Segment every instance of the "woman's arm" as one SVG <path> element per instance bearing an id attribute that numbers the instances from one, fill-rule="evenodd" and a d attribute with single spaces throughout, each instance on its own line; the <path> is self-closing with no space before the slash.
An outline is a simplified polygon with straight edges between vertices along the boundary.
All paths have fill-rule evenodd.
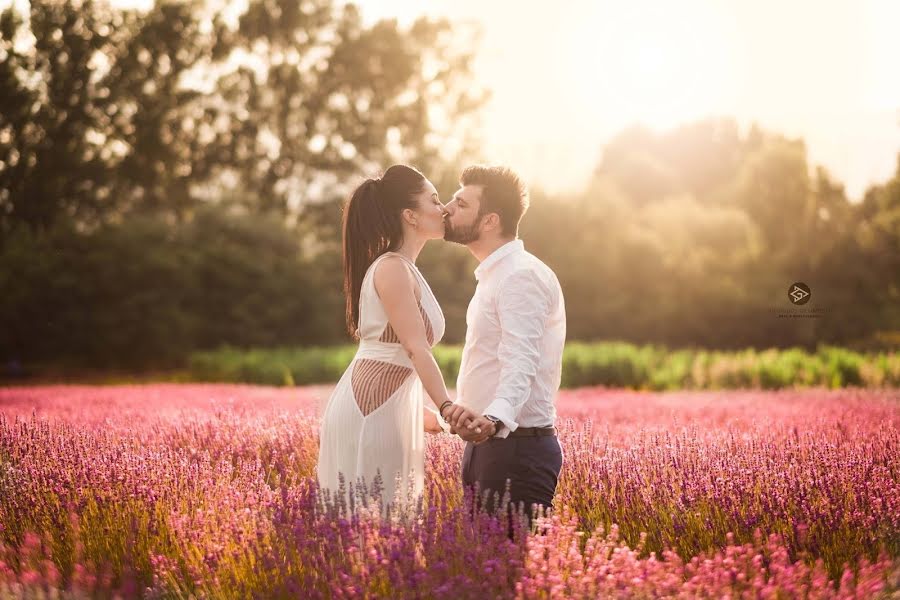
<path id="1" fill-rule="evenodd" d="M 409 357 L 427 393 L 438 407 L 450 399 L 441 373 L 426 337 L 425 325 L 418 307 L 415 291 L 417 284 L 412 273 L 401 258 L 388 257 L 379 263 L 374 274 L 374 283 L 376 291 L 382 302 L 389 322 L 401 344 Z"/>

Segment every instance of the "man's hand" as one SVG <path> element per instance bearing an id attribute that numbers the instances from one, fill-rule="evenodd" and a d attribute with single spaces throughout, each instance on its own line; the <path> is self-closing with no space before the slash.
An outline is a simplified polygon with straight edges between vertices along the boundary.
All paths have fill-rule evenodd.
<path id="1" fill-rule="evenodd" d="M 478 416 L 475 421 L 476 427 L 480 428 L 480 434 L 467 428 L 458 431 L 451 426 L 450 433 L 459 435 L 464 441 L 471 442 L 476 445 L 481 444 L 496 433 L 496 425 L 490 420 L 482 416 Z"/>
<path id="2" fill-rule="evenodd" d="M 446 408 L 443 414 L 445 421 L 450 424 L 452 428 L 458 431 L 466 430 L 479 434 L 483 432 L 485 428 L 485 423 L 490 423 L 490 421 L 478 415 L 463 405 L 454 403 Z"/>

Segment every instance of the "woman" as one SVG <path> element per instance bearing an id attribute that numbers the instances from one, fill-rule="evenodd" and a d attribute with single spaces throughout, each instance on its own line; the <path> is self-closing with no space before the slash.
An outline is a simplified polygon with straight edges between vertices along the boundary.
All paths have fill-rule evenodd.
<path id="1" fill-rule="evenodd" d="M 347 327 L 352 336 L 360 341 L 358 351 L 329 398 L 322 418 L 317 473 L 320 486 L 336 493 L 341 473 L 348 491 L 361 479 L 370 490 L 377 474 L 381 475 L 383 508 L 396 499 L 418 499 L 424 489 L 424 432 L 437 433 L 449 427 L 437 408 L 452 404 L 431 349 L 444 335 L 445 323 L 440 306 L 414 262 L 427 240 L 444 238 L 444 208 L 433 185 L 415 168 L 395 164 L 379 179 L 368 179 L 354 191 L 343 214 L 343 264 Z"/>

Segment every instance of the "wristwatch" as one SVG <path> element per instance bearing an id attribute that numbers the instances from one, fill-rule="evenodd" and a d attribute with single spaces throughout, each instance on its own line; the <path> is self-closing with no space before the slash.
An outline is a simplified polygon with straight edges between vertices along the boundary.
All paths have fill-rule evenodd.
<path id="1" fill-rule="evenodd" d="M 498 418 L 491 415 L 483 415 L 488 419 L 493 422 L 495 426 L 495 430 L 494 435 L 500 431 L 504 427 L 504 423 Z"/>

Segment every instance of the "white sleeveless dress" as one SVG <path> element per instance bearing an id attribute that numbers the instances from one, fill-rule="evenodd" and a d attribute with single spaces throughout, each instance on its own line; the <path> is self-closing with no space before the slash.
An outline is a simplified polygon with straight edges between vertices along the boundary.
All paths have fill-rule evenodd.
<path id="1" fill-rule="evenodd" d="M 432 291 L 414 263 L 399 253 L 387 252 L 376 259 L 366 272 L 361 286 L 359 316 L 359 349 L 328 399 L 321 421 L 317 475 L 320 488 L 327 488 L 334 498 L 339 488 L 339 474 L 343 473 L 346 491 L 362 479 L 370 491 L 376 475 L 380 472 L 382 481 L 382 510 L 396 499 L 418 501 L 424 491 L 424 449 L 425 441 L 423 409 L 431 410 L 443 421 L 391 326 L 374 286 L 374 271 L 387 256 L 397 256 L 404 260 L 419 281 L 421 288 L 420 309 L 429 343 L 432 347 L 440 341 L 445 331 L 444 315 Z M 395 482 L 398 473 L 400 478 L 399 490 Z"/>

